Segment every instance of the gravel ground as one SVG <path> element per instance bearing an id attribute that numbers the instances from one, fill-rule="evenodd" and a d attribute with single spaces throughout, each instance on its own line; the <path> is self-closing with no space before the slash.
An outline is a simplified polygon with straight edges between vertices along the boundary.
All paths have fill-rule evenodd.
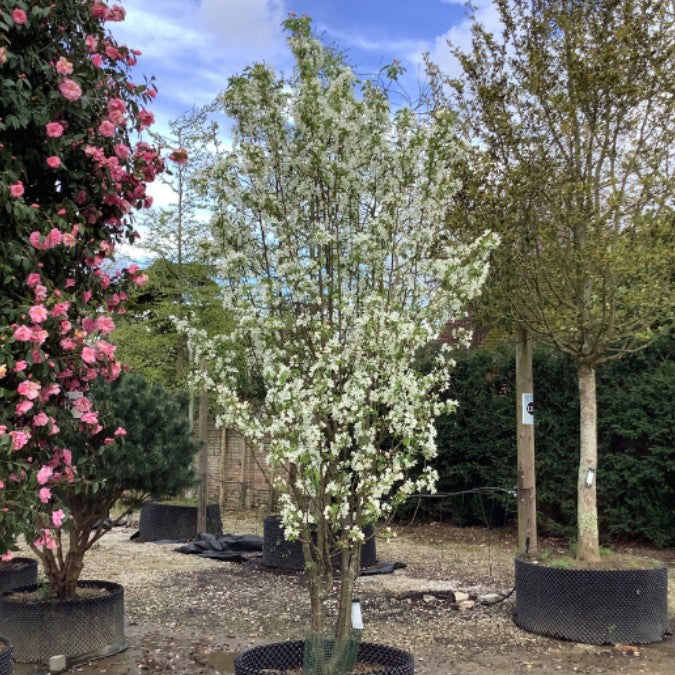
<path id="1" fill-rule="evenodd" d="M 675 674 L 675 641 L 671 635 L 662 642 L 640 647 L 637 651 L 611 646 L 592 646 L 554 640 L 521 631 L 513 624 L 514 596 L 497 603 L 458 610 L 453 593 L 466 592 L 470 597 L 509 593 L 513 585 L 513 558 L 516 547 L 514 533 L 469 528 L 459 529 L 438 522 L 414 527 L 397 527 L 397 539 L 377 542 L 378 560 L 405 562 L 407 567 L 392 574 L 360 578 L 357 586 L 365 620 L 364 640 L 392 645 L 414 652 L 417 675 L 450 675 L 456 673 L 643 673 Z M 70 672 L 122 675 L 132 673 L 232 673 L 233 656 L 247 648 L 267 642 L 304 638 L 310 609 L 304 579 L 300 574 L 270 572 L 256 565 L 219 562 L 174 552 L 175 544 L 136 543 L 129 538 L 136 529 L 116 528 L 87 554 L 83 578 L 115 581 L 125 586 L 127 651 L 120 655 L 72 668 Z M 251 515 L 226 516 L 224 530 L 237 533 L 262 533 L 261 519 Z M 670 561 L 670 615 L 675 614 L 674 551 L 637 551 Z M 32 671 L 18 666 L 15 675 L 24 675 Z"/>

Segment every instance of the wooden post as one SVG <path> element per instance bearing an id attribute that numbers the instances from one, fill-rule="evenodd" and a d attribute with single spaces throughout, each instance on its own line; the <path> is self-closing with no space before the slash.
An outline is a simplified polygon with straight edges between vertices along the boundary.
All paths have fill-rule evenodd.
<path id="1" fill-rule="evenodd" d="M 200 453 L 199 472 L 200 481 L 199 486 L 198 514 L 197 519 L 197 528 L 198 532 L 205 532 L 207 525 L 206 511 L 207 507 L 207 486 L 208 464 L 208 396 L 206 392 L 201 392 L 199 396 L 199 415 L 198 434 L 199 438 L 202 442 L 202 448 Z"/>
<path id="2" fill-rule="evenodd" d="M 525 555 L 537 553 L 537 535 L 535 459 L 534 434 L 534 423 L 531 417 L 533 410 L 527 410 L 528 401 L 533 406 L 532 342 L 528 330 L 520 326 L 515 332 L 516 360 L 517 465 L 518 539 L 518 552 Z"/>

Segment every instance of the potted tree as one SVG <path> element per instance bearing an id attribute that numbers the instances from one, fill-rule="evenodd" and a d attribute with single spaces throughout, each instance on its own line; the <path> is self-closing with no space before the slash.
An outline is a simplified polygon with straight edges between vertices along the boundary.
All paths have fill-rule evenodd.
<path id="1" fill-rule="evenodd" d="M 460 151 L 449 112 L 441 110 L 424 120 L 405 107 L 393 116 L 384 90 L 369 82 L 358 82 L 340 55 L 312 37 L 309 19 L 291 17 L 286 23 L 296 71 L 289 79 L 279 78 L 265 65 L 255 65 L 230 81 L 220 103 L 234 122 L 233 151 L 208 174 L 207 185 L 218 205 L 213 238 L 223 257 L 225 306 L 233 318 L 234 331 L 214 338 L 186 325 L 198 362 L 209 364 L 207 376 L 196 374 L 198 385 L 211 387 L 222 410 L 220 421 L 237 427 L 253 445 L 269 441 L 267 459 L 275 475 L 285 536 L 302 542 L 311 602 L 310 632 L 307 641 L 259 647 L 241 655 L 236 664 L 237 673 L 258 673 L 272 667 L 305 667 L 305 672 L 328 674 L 348 672 L 355 659 L 379 663 L 378 673 L 412 673 L 412 655 L 391 648 L 357 643 L 361 625 L 351 610 L 365 527 L 387 518 L 394 506 L 415 490 L 432 489 L 437 475 L 427 463 L 435 454 L 434 417 L 454 404 L 440 402 L 439 393 L 447 383 L 451 364 L 444 349 L 424 376 L 411 367 L 416 352 L 439 334 L 447 319 L 464 316 L 464 303 L 479 292 L 494 239 L 489 233 L 462 247 L 443 236 L 443 221 L 455 187 L 452 165 Z M 265 400 L 257 407 L 237 397 L 236 344 L 248 346 L 248 366 L 264 383 Z M 338 612 L 332 623 L 326 608 L 330 599 L 337 597 Z M 337 576 L 331 562 L 336 552 L 339 557 Z"/>
<path id="2" fill-rule="evenodd" d="M 119 243 L 137 238 L 127 213 L 149 204 L 145 185 L 164 167 L 157 150 L 143 142 L 134 143 L 133 134 L 152 123 L 152 114 L 143 107 L 155 96 L 152 84 L 131 85 L 127 71 L 136 61 L 136 52 L 116 42 L 105 29 L 105 22 L 123 20 L 124 9 L 98 1 L 57 2 L 0 2 L 0 122 L 2 129 L 0 189 L 3 207 L 2 236 L 0 240 L 0 468 L 0 554 L 5 562 L 12 559 L 17 537 L 22 532 L 46 562 L 54 557 L 74 570 L 63 584 L 48 562 L 45 571 L 54 585 L 52 591 L 64 599 L 77 591 L 71 578 L 78 573 L 77 544 L 69 552 L 59 547 L 64 533 L 78 514 L 78 501 L 101 486 L 97 476 L 89 476 L 62 439 L 62 431 L 73 425 L 80 435 L 97 437 L 104 427 L 88 393 L 94 379 L 114 380 L 122 370 L 107 335 L 115 328 L 112 315 L 123 311 L 123 303 L 131 286 L 144 284 L 146 277 L 137 266 L 115 272 L 105 265 Z M 111 448 L 105 444 L 93 447 L 98 455 Z M 82 416 L 76 421 L 72 415 L 73 406 Z"/>
<path id="3" fill-rule="evenodd" d="M 466 190 L 472 199 L 475 224 L 496 228 L 503 244 L 495 257 L 487 306 L 492 315 L 505 316 L 544 344 L 572 357 L 577 367 L 580 411 L 576 559 L 551 561 L 540 555 L 520 556 L 516 561 L 516 623 L 529 630 L 584 642 L 649 642 L 659 640 L 668 629 L 667 572 L 664 562 L 600 556 L 596 487 L 603 474 L 597 451 L 596 368 L 648 345 L 672 319 L 672 277 L 673 101 L 662 73 L 673 63 L 668 31 L 673 21 L 669 3 L 647 1 L 627 2 L 560 3 L 513 0 L 495 3 L 504 32 L 493 36 L 474 13 L 472 49 L 454 51 L 462 70 L 461 78 L 448 82 L 468 132 L 478 141 L 473 149 Z M 443 92 L 439 78 L 434 91 Z"/>
<path id="4" fill-rule="evenodd" d="M 31 591 L 41 601 L 23 602 L 29 592 L 27 587 L 7 594 L 0 600 L 0 634 L 7 635 L 14 645 L 15 659 L 20 662 L 44 662 L 54 653 L 76 656 L 111 653 L 124 646 L 123 619 L 123 588 L 117 584 L 79 580 L 87 550 L 133 509 L 148 499 L 174 495 L 193 484 L 192 461 L 198 446 L 190 432 L 183 406 L 158 385 L 149 385 L 140 374 L 128 374 L 112 383 L 96 382 L 90 392 L 90 399 L 96 401 L 100 419 L 106 426 L 93 436 L 66 432 L 61 435 L 72 453 L 72 465 L 81 479 L 77 482 L 56 484 L 52 489 L 53 497 L 68 513 L 68 519 L 55 533 L 56 548 L 45 547 L 29 541 L 30 547 L 40 560 L 48 583 L 48 588 Z M 117 510 L 113 519 L 109 517 L 114 506 Z"/>

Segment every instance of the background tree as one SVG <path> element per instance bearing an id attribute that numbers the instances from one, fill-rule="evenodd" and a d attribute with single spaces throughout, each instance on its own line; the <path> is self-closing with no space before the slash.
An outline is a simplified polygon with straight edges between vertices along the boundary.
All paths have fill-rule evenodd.
<path id="1" fill-rule="evenodd" d="M 186 401 L 173 398 L 159 385 L 147 383 L 139 373 L 124 375 L 112 384 L 97 380 L 88 397 L 96 403 L 103 427 L 95 434 L 63 433 L 63 441 L 72 451 L 72 463 L 80 477 L 78 482 L 60 484 L 54 488 L 55 496 L 68 509 L 69 521 L 56 534 L 57 550 L 30 545 L 40 559 L 51 587 L 58 597 L 74 597 L 85 554 L 116 522 L 120 522 L 132 510 L 148 499 L 160 499 L 175 495 L 193 484 L 195 478 L 190 464 L 199 446 L 191 435 L 187 418 Z M 106 521 L 110 509 L 124 497 L 124 508 L 117 513 L 115 521 Z"/>
<path id="2" fill-rule="evenodd" d="M 175 193 L 175 201 L 166 207 L 148 212 L 143 221 L 148 230 L 145 246 L 162 258 L 175 262 L 181 275 L 185 263 L 204 262 L 208 260 L 208 228 L 209 214 L 207 194 L 200 188 L 202 171 L 214 162 L 220 151 L 217 122 L 209 118 L 209 107 L 201 108 L 192 108 L 169 122 L 169 135 L 152 134 L 155 140 L 160 146 L 174 149 L 169 156 L 173 163 L 171 171 L 163 173 L 161 180 Z"/>
<path id="3" fill-rule="evenodd" d="M 131 85 L 127 74 L 138 53 L 116 42 L 105 28 L 105 22 L 124 20 L 124 9 L 95 0 L 60 3 L 1 0 L 0 7 L 0 189 L 3 212 L 0 241 L 0 499 L 0 549 L 8 560 L 17 535 L 23 531 L 36 549 L 60 552 L 57 535 L 67 523 L 67 507 L 56 497 L 60 485 L 76 486 L 82 478 L 72 466 L 72 453 L 61 440 L 61 431 L 74 424 L 82 435 L 99 433 L 98 411 L 90 404 L 76 422 L 71 415 L 71 392 L 86 393 L 97 377 L 114 380 L 122 370 L 108 336 L 115 326 L 112 315 L 121 311 L 130 286 L 143 284 L 147 279 L 135 265 L 109 276 L 102 267 L 120 242 L 137 238 L 128 213 L 147 204 L 146 186 L 164 166 L 155 148 L 133 137 L 152 123 L 152 115 L 145 107 L 156 92 L 152 84 Z"/>
<path id="4" fill-rule="evenodd" d="M 191 329 L 198 357 L 210 365 L 201 381 L 215 389 L 221 410 L 220 422 L 234 424 L 254 446 L 270 440 L 268 459 L 277 479 L 285 535 L 301 539 L 310 577 L 311 631 L 318 637 L 327 632 L 326 603 L 333 593 L 333 555 L 341 558 L 335 638 L 343 645 L 351 631 L 351 600 L 359 568 L 364 526 L 388 515 L 395 504 L 417 489 L 433 488 L 436 473 L 425 468 L 418 480 L 410 478 L 411 470 L 435 456 L 434 416 L 454 405 L 440 403 L 438 393 L 447 383 L 450 364 L 443 352 L 424 376 L 411 367 L 417 350 L 437 336 L 448 319 L 462 317 L 465 302 L 479 292 L 492 239 L 488 234 L 467 245 L 455 245 L 443 233 L 443 215 L 456 184 L 451 167 L 458 151 L 451 115 L 443 111 L 425 121 L 406 108 L 393 114 L 382 91 L 368 82 L 359 82 L 338 55 L 311 37 L 308 19 L 291 19 L 289 44 L 297 65 L 291 79 L 279 78 L 265 65 L 255 65 L 231 80 L 221 102 L 234 122 L 232 152 L 212 171 L 210 186 L 218 205 L 214 239 L 223 245 L 226 308 L 235 321 L 234 331 L 219 341 L 246 345 L 248 365 L 264 382 L 265 400 L 257 409 L 236 395 L 236 368 L 225 349 L 217 355 L 212 339 Z M 320 666 L 322 673 L 337 672 L 336 660 Z"/>
<path id="5" fill-rule="evenodd" d="M 580 407 L 580 458 L 578 474 L 578 559 L 593 560 L 598 558 L 598 532 L 596 499 L 597 439 L 595 368 L 649 344 L 660 326 L 672 318 L 672 280 L 673 100 L 673 16 L 671 4 L 660 0 L 602 0 L 590 3 L 570 0 L 500 0 L 496 2 L 505 31 L 499 37 L 490 34 L 474 19 L 471 51 L 453 50 L 463 69 L 460 79 L 446 82 L 454 92 L 454 102 L 475 144 L 471 161 L 480 171 L 469 184 L 483 226 L 495 227 L 502 237 L 502 246 L 494 258 L 489 307 L 495 315 L 505 315 L 527 327 L 538 340 L 572 356 L 577 364 Z"/>

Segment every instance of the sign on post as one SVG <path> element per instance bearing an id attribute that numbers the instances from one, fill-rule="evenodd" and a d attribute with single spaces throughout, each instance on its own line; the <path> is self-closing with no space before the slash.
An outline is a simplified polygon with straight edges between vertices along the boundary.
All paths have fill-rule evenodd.
<path id="1" fill-rule="evenodd" d="M 522 393 L 522 425 L 534 425 L 534 398 L 532 393 Z"/>

